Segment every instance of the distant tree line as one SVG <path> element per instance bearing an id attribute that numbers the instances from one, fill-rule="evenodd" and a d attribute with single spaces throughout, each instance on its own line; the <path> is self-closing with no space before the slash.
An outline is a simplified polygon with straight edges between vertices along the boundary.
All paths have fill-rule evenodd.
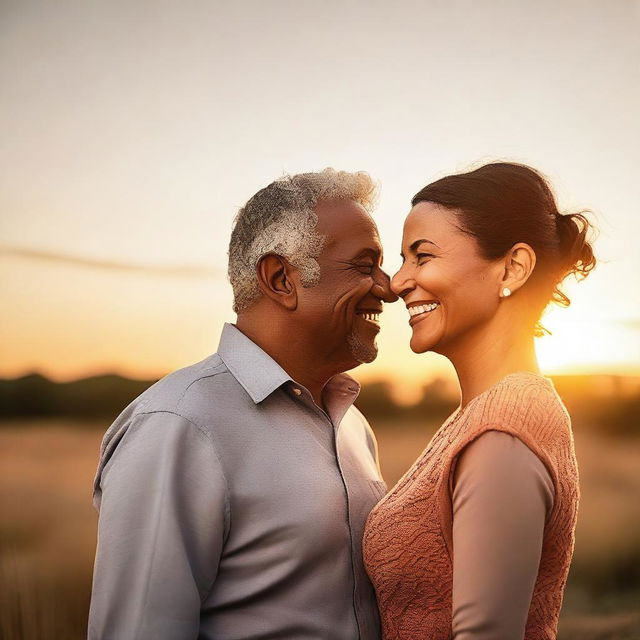
<path id="1" fill-rule="evenodd" d="M 366 416 L 374 417 L 379 420 L 398 419 L 418 419 L 422 416 L 428 415 L 430 418 L 443 420 L 453 412 L 459 403 L 449 390 L 445 381 L 437 378 L 422 388 L 421 396 L 417 402 L 410 404 L 400 404 L 394 399 L 391 385 L 385 381 L 374 381 L 363 385 L 355 404 Z"/>
<path id="2" fill-rule="evenodd" d="M 114 419 L 127 405 L 157 380 L 132 380 L 116 375 L 101 375 L 64 383 L 54 382 L 38 373 L 14 379 L 0 379 L 0 419 L 50 417 L 105 418 Z M 620 376 L 583 376 L 553 376 L 554 384 L 572 416 L 574 428 L 588 429 L 614 436 L 640 436 L 640 382 L 637 378 Z M 384 424 L 394 420 L 417 420 L 425 416 L 435 420 L 443 420 L 453 412 L 460 402 L 444 379 L 436 379 L 423 387 L 419 401 L 409 405 L 400 404 L 395 400 L 390 383 L 386 381 L 374 381 L 363 385 L 355 404 L 365 415 Z"/>
<path id="3" fill-rule="evenodd" d="M 156 381 L 137 381 L 114 375 L 104 375 L 86 378 L 64 383 L 54 382 L 39 374 L 32 374 L 20 378 L 0 380 L 0 417 L 8 418 L 27 417 L 31 418 L 51 416 L 86 417 L 116 417 L 122 409 Z"/>

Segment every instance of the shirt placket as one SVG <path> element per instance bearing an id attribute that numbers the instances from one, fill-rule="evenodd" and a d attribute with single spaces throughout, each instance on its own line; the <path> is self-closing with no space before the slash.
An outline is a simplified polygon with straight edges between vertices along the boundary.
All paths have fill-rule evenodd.
<path id="1" fill-rule="evenodd" d="M 298 385 L 294 385 L 292 389 L 294 396 L 317 415 L 332 428 L 332 439 L 334 456 L 343 487 L 346 501 L 347 519 L 347 526 L 349 531 L 351 566 L 351 570 L 353 583 L 352 598 L 354 615 L 359 638 L 363 638 L 363 622 L 360 617 L 357 604 L 357 585 L 356 566 L 354 554 L 355 545 L 354 544 L 352 516 L 351 511 L 351 501 L 348 488 L 343 469 L 338 444 L 338 428 L 332 421 L 329 415 L 314 402 L 308 390 L 302 388 Z"/>

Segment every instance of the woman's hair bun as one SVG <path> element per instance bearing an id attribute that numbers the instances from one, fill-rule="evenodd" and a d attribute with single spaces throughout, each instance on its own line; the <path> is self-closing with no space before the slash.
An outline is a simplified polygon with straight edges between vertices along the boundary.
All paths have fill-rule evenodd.
<path id="1" fill-rule="evenodd" d="M 589 237 L 595 230 L 594 226 L 587 218 L 584 213 L 574 213 L 564 214 L 556 213 L 556 224 L 559 241 L 559 253 L 563 271 L 560 275 L 561 280 L 571 273 L 581 279 L 587 276 L 596 265 L 596 261 L 591 241 Z"/>

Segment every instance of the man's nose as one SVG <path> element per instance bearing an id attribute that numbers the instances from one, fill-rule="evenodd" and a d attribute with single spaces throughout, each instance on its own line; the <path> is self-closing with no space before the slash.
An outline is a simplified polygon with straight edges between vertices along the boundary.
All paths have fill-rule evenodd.
<path id="1" fill-rule="evenodd" d="M 398 300 L 398 296 L 394 293 L 392 289 L 389 275 L 380 269 L 380 276 L 376 281 L 372 290 L 373 293 L 379 298 L 385 302 L 390 303 L 394 302 Z"/>

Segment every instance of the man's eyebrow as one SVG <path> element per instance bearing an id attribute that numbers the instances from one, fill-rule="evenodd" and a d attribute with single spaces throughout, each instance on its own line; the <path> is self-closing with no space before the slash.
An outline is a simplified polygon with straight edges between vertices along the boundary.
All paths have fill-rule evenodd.
<path id="1" fill-rule="evenodd" d="M 368 247 L 359 251 L 352 259 L 357 259 L 364 256 L 368 254 L 376 257 L 380 256 L 382 252 L 380 248 L 376 247 Z"/>

